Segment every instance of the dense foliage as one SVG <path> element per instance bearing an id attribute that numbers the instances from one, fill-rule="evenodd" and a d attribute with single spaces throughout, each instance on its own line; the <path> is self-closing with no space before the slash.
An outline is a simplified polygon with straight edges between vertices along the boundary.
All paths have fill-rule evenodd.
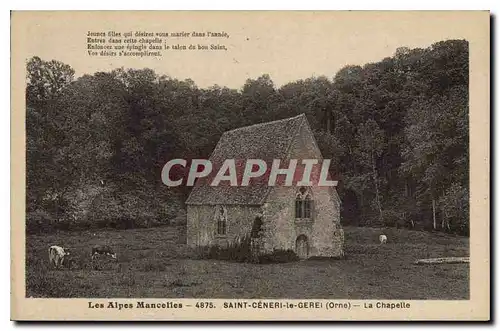
<path id="1" fill-rule="evenodd" d="M 332 77 L 316 77 L 292 82 L 277 88 L 269 75 L 247 80 L 240 90 L 217 86 L 199 89 L 191 79 L 182 81 L 166 76 L 161 76 L 149 69 L 119 69 L 75 78 L 71 66 L 53 60 L 48 62 L 34 56 L 27 64 L 26 112 L 27 148 L 27 213 L 28 231 L 97 226 L 116 227 L 144 227 L 167 223 L 182 214 L 183 202 L 189 192 L 187 188 L 170 189 L 161 183 L 161 168 L 171 158 L 208 158 L 223 131 L 251 124 L 285 118 L 306 113 L 324 157 L 333 159 L 332 168 L 340 182 L 339 191 L 342 202 L 342 220 L 344 224 L 423 228 L 468 234 L 469 223 L 468 78 L 468 43 L 463 40 L 449 40 L 436 43 L 425 49 L 399 48 L 392 57 L 362 66 L 349 65 L 343 68 Z"/>

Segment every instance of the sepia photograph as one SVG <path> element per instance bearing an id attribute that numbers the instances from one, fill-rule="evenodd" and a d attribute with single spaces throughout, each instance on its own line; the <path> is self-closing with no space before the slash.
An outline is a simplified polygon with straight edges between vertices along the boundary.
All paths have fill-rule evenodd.
<path id="1" fill-rule="evenodd" d="M 83 299 L 80 309 L 95 310 L 202 309 L 270 309 L 270 314 L 279 314 L 277 309 L 358 310 L 381 309 L 410 315 L 412 301 L 470 302 L 474 286 L 489 286 L 489 278 L 471 280 L 474 263 L 472 245 L 487 245 L 478 252 L 478 274 L 489 274 L 489 208 L 480 201 L 488 203 L 489 97 L 479 96 L 479 106 L 471 106 L 473 78 L 478 89 L 489 86 L 489 65 L 473 65 L 489 57 L 489 26 L 489 12 L 371 12 L 211 12 L 158 12 L 151 15 L 168 17 L 169 23 L 143 23 L 138 12 L 13 12 L 13 34 L 18 33 L 16 68 L 19 106 L 11 111 L 25 131 L 19 141 L 19 198 L 19 209 L 12 220 L 21 241 L 14 279 L 21 282 L 21 300 L 52 299 Z M 479 312 L 488 314 L 488 301 Z M 188 304 L 178 299 L 201 299 Z M 134 22 L 117 18 L 135 16 Z M 250 300 L 261 300 L 261 308 Z"/>

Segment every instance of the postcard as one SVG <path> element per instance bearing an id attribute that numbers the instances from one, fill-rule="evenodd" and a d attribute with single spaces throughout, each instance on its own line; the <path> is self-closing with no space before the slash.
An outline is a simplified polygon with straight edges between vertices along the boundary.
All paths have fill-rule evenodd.
<path id="1" fill-rule="evenodd" d="M 490 13 L 486 11 L 12 11 L 11 16 L 11 170 L 11 320 L 31 320 L 284 321 L 314 320 L 328 321 L 393 320 L 416 321 L 488 321 L 490 317 L 490 216 L 489 212 L 490 88 Z"/>

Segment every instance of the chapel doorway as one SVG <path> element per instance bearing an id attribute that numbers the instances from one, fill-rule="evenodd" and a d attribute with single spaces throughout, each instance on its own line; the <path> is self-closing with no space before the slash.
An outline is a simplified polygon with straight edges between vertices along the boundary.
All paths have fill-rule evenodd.
<path id="1" fill-rule="evenodd" d="M 296 250 L 297 254 L 300 259 L 307 259 L 309 254 L 309 250 L 308 241 L 307 237 L 304 235 L 299 235 L 296 240 Z"/>

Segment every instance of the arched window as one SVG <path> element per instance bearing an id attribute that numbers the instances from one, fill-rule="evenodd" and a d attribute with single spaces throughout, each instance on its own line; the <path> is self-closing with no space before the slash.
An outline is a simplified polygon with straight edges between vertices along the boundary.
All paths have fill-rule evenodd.
<path id="1" fill-rule="evenodd" d="M 312 200 L 310 195 L 308 193 L 305 198 L 303 202 L 304 204 L 304 218 L 312 218 Z"/>
<path id="2" fill-rule="evenodd" d="M 312 196 L 308 189 L 301 187 L 296 195 L 295 204 L 295 218 L 300 219 L 312 219 L 313 215 L 313 201 Z"/>
<path id="3" fill-rule="evenodd" d="M 227 211 L 225 207 L 221 206 L 219 209 L 217 217 L 217 234 L 220 235 L 226 235 L 227 233 Z"/>
<path id="4" fill-rule="evenodd" d="M 297 194 L 295 202 L 295 212 L 296 218 L 302 218 L 303 212 L 303 202 L 302 198 L 300 194 Z"/>

